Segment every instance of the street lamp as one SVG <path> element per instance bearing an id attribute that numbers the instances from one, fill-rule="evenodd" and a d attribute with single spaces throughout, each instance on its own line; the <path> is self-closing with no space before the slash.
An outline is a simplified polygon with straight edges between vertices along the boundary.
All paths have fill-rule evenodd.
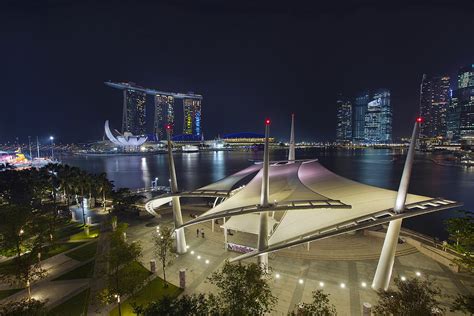
<path id="1" fill-rule="evenodd" d="M 54 142 L 54 138 L 55 137 L 51 136 L 49 138 L 51 142 L 51 148 L 52 156 L 52 160 L 54 160 L 54 144 L 53 140 Z"/>

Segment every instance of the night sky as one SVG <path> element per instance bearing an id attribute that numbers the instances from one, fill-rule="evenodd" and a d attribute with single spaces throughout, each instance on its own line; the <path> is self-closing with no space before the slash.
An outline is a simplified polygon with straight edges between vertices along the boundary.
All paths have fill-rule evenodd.
<path id="1" fill-rule="evenodd" d="M 17 137 L 24 142 L 28 135 L 46 137 L 53 134 L 59 142 L 80 142 L 102 138 L 104 120 L 109 119 L 114 128 L 121 129 L 122 92 L 105 86 L 104 81 L 128 81 L 159 90 L 181 92 L 193 91 L 203 95 L 203 128 L 206 138 L 213 138 L 219 134 L 244 131 L 263 132 L 263 118 L 272 118 L 272 134 L 283 139 L 288 139 L 290 114 L 295 112 L 297 140 L 325 140 L 335 138 L 335 102 L 338 92 L 350 96 L 362 89 L 389 88 L 392 94 L 394 137 L 408 135 L 418 110 L 419 87 L 422 74 L 446 73 L 455 76 L 459 67 L 474 62 L 474 1 L 437 0 L 425 1 L 329 1 L 324 5 L 314 1 L 197 0 L 193 1 L 81 1 L 3 0 L 0 5 L 0 142 L 12 141 Z"/>

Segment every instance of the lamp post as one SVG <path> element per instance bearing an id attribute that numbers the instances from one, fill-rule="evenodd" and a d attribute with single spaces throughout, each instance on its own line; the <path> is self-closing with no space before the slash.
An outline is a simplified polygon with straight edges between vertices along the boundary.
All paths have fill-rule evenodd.
<path id="1" fill-rule="evenodd" d="M 49 138 L 51 142 L 51 148 L 52 156 L 52 160 L 54 160 L 54 138 L 53 136 L 49 136 L 51 137 Z"/>

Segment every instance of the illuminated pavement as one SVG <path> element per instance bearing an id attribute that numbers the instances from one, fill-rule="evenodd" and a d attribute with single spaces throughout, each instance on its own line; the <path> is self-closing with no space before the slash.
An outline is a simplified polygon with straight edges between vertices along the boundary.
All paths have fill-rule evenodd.
<path id="1" fill-rule="evenodd" d="M 358 235 L 345 235 L 312 243 L 309 252 L 304 245 L 270 255 L 269 263 L 273 270 L 272 293 L 279 298 L 275 314 L 285 315 L 298 303 L 311 301 L 311 291 L 321 288 L 330 295 L 331 302 L 335 304 L 339 315 L 360 315 L 363 302 L 376 303 L 376 294 L 370 287 L 377 263 L 378 255 L 382 246 L 382 239 Z M 186 293 L 210 292 L 215 290 L 212 285 L 206 282 L 206 278 L 228 258 L 237 256 L 237 253 L 225 251 L 223 244 L 223 234 L 216 224 L 216 231 L 212 234 L 210 222 L 186 229 L 186 237 L 189 248 L 188 253 L 177 257 L 166 273 L 170 282 L 179 285 L 178 273 L 181 268 L 186 268 Z M 466 275 L 453 273 L 446 267 L 423 255 L 410 245 L 404 244 L 398 247 L 393 276 L 415 277 L 418 271 L 420 277 L 429 276 L 435 279 L 445 295 L 453 297 L 460 293 L 468 293 L 474 284 L 474 278 Z M 128 234 L 129 240 L 141 240 L 144 250 L 143 263 L 148 269 L 150 260 L 154 258 L 151 237 L 156 228 L 151 223 L 169 223 L 171 219 L 169 212 L 161 220 L 155 219 L 150 221 L 131 223 Z M 257 238 L 250 235 L 236 234 L 229 241 L 239 241 L 249 245 Z M 196 237 L 196 228 L 204 228 L 206 238 Z M 185 212 L 184 221 L 190 219 Z M 161 277 L 161 269 L 158 265 L 157 270 Z"/>

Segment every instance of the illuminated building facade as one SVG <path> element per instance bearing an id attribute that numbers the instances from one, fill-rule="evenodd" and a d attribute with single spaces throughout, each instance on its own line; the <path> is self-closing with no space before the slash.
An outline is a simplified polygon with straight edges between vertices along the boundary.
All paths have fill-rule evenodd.
<path id="1" fill-rule="evenodd" d="M 390 96 L 390 91 L 387 89 L 380 89 L 375 92 L 372 98 L 373 100 L 377 100 L 380 105 L 381 109 L 381 116 L 380 137 L 380 143 L 392 143 L 392 112 Z"/>
<path id="2" fill-rule="evenodd" d="M 126 132 L 135 135 L 144 135 L 146 132 L 146 120 L 145 113 L 146 95 L 152 95 L 154 98 L 154 115 L 153 132 L 159 141 L 165 139 L 165 134 L 163 127 L 168 124 L 171 126 L 171 134 L 172 136 L 175 125 L 175 115 L 174 104 L 176 99 L 183 99 L 184 117 L 183 134 L 198 137 L 202 137 L 202 126 L 201 115 L 202 95 L 191 93 L 183 93 L 165 92 L 139 86 L 134 83 L 124 82 L 116 82 L 106 81 L 105 85 L 123 91 L 123 111 L 122 134 Z"/>
<path id="3" fill-rule="evenodd" d="M 154 133 L 158 140 L 164 140 L 166 137 L 166 132 L 163 127 L 168 124 L 171 126 L 171 135 L 173 135 L 174 117 L 174 97 L 169 95 L 165 95 L 157 94 L 154 98 L 155 111 L 154 114 Z"/>
<path id="4" fill-rule="evenodd" d="M 336 138 L 337 143 L 346 143 L 352 141 L 352 105 L 351 101 L 340 96 L 336 102 L 337 112 L 337 119 Z"/>
<path id="5" fill-rule="evenodd" d="M 183 109 L 184 115 L 183 130 L 183 134 L 189 135 L 200 136 L 202 132 L 201 127 L 201 100 L 197 99 L 185 98 L 183 101 Z"/>
<path id="6" fill-rule="evenodd" d="M 423 75 L 420 90 L 420 114 L 424 121 L 424 122 L 421 126 L 421 138 L 441 138 L 446 136 L 447 130 L 447 116 L 450 99 L 450 80 L 449 76 L 436 76 L 430 77 L 426 75 Z"/>
<path id="7" fill-rule="evenodd" d="M 474 137 L 474 64 L 461 68 L 458 74 L 457 88 L 452 93 L 451 102 L 449 108 L 448 131 L 448 138 L 452 139 L 456 141 L 461 140 L 467 140 L 471 141 Z"/>
<path id="8" fill-rule="evenodd" d="M 123 92 L 124 96 L 123 105 L 122 133 L 128 132 L 134 135 L 144 135 L 146 132 L 146 94 L 145 92 L 133 89 L 124 89 Z"/>
<path id="9" fill-rule="evenodd" d="M 366 91 L 361 93 L 356 96 L 352 110 L 353 119 L 352 120 L 352 135 L 354 143 L 363 143 L 365 140 L 365 115 L 367 110 L 367 106 L 370 100 L 369 92 Z"/>

